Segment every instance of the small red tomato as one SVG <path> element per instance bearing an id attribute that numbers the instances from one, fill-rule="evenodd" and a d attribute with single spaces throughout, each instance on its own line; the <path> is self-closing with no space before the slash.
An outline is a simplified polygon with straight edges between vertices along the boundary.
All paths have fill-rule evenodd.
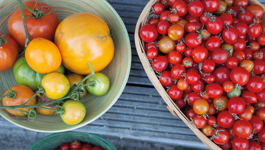
<path id="1" fill-rule="evenodd" d="M 229 81 L 225 81 L 223 84 L 223 88 L 226 93 L 229 93 L 233 91 L 234 87 L 234 86 L 233 82 Z"/>
<path id="2" fill-rule="evenodd" d="M 168 19 L 169 14 L 171 14 L 171 11 L 165 10 L 167 11 L 164 11 L 161 13 L 159 18 L 161 22 L 163 19 L 163 21 L 167 21 Z"/>
<path id="3" fill-rule="evenodd" d="M 243 22 L 249 25 L 250 24 L 251 24 L 253 20 L 253 16 L 251 12 L 247 10 L 245 10 L 242 8 L 240 8 L 240 11 L 238 15 L 238 18 L 240 22 Z"/>
<path id="4" fill-rule="evenodd" d="M 171 98 L 174 100 L 180 99 L 183 95 L 183 91 L 178 88 L 176 84 L 174 84 L 174 86 L 173 84 L 169 90 L 168 89 L 168 94 L 170 97 Z"/>
<path id="5" fill-rule="evenodd" d="M 262 31 L 262 28 L 260 24 L 258 23 L 254 23 L 250 25 L 249 28 L 248 32 L 247 33 L 250 37 L 255 38 L 256 38 L 261 35 Z"/>
<path id="6" fill-rule="evenodd" d="M 215 69 L 216 65 L 214 61 L 210 59 L 207 59 L 203 62 L 202 66 L 202 70 L 205 72 L 213 72 Z"/>
<path id="7" fill-rule="evenodd" d="M 200 17 L 200 21 L 202 24 L 206 24 L 206 23 L 212 15 L 212 14 L 208 12 L 204 12 Z"/>
<path id="8" fill-rule="evenodd" d="M 193 72 L 189 72 L 187 73 L 185 78 L 187 83 L 193 85 L 193 84 L 197 84 L 199 82 L 200 76 L 199 77 L 198 73 Z"/>
<path id="9" fill-rule="evenodd" d="M 182 43 L 178 43 L 176 47 L 176 50 L 179 52 L 185 52 L 186 50 L 187 49 L 185 44 L 181 42 Z"/>
<path id="10" fill-rule="evenodd" d="M 245 49 L 246 47 L 246 43 L 244 39 L 240 38 L 238 38 L 238 39 L 233 45 L 234 50 L 237 51 L 241 51 Z"/>
<path id="11" fill-rule="evenodd" d="M 168 64 L 168 60 L 166 56 L 159 56 L 155 58 L 152 63 L 152 66 L 155 70 L 159 72 L 163 71 L 167 68 Z"/>
<path id="12" fill-rule="evenodd" d="M 195 48 L 192 50 L 192 57 L 194 61 L 194 62 L 199 63 L 203 62 L 208 56 L 208 51 L 205 47 L 199 46 Z"/>
<path id="13" fill-rule="evenodd" d="M 155 41 L 158 37 L 158 33 L 156 27 L 156 26 L 148 24 L 147 24 L 143 26 L 142 27 L 140 30 L 140 36 L 143 41 L 147 42 L 151 42 Z"/>
<path id="14" fill-rule="evenodd" d="M 229 135 L 228 131 L 222 128 L 217 128 L 213 134 L 212 136 L 214 136 L 213 141 L 217 144 L 224 144 L 228 142 L 229 140 Z"/>
<path id="15" fill-rule="evenodd" d="M 244 91 L 242 95 L 242 97 L 246 102 L 250 104 L 255 103 L 257 102 L 257 98 L 256 94 L 253 93 L 249 91 Z"/>
<path id="16" fill-rule="evenodd" d="M 246 84 L 247 84 L 248 80 L 249 82 L 249 77 L 250 77 L 249 73 L 245 68 L 239 67 L 237 67 L 233 69 L 230 74 L 230 78 L 233 83 L 236 83 L 242 86 Z"/>
<path id="17" fill-rule="evenodd" d="M 190 119 L 194 118 L 196 115 L 196 114 L 193 109 L 189 109 L 186 113 L 187 118 Z"/>
<path id="18" fill-rule="evenodd" d="M 161 81 L 159 82 L 163 85 L 161 86 L 167 87 L 172 86 L 174 83 L 173 79 L 171 75 L 170 71 L 166 71 L 168 70 L 164 71 L 163 71 L 159 80 Z"/>
<path id="19" fill-rule="evenodd" d="M 223 93 L 223 89 L 219 84 L 213 83 L 214 84 L 210 84 L 207 88 L 206 91 L 210 98 L 216 98 L 220 97 Z"/>
<path id="20" fill-rule="evenodd" d="M 223 29 L 223 24 L 222 20 L 218 17 L 211 16 L 209 20 L 207 21 L 206 26 L 207 30 L 212 34 L 216 34 L 220 33 Z"/>
<path id="21" fill-rule="evenodd" d="M 246 83 L 246 88 L 251 92 L 256 93 L 260 92 L 264 87 L 264 84 L 262 78 L 259 76 L 254 76 L 250 77 L 250 78 L 247 84 Z"/>
<path id="22" fill-rule="evenodd" d="M 206 43 L 206 47 L 209 51 L 213 51 L 221 46 L 221 42 L 220 38 L 216 36 L 213 36 L 209 38 Z"/>
<path id="23" fill-rule="evenodd" d="M 265 102 L 265 89 L 264 89 L 255 95 L 257 95 L 257 98 L 260 103 L 261 102 Z"/>
<path id="24" fill-rule="evenodd" d="M 73 150 L 79 150 L 81 147 L 81 142 L 77 140 L 75 140 L 71 142 L 70 145 L 70 149 Z"/>
<path id="25" fill-rule="evenodd" d="M 60 150 L 70 150 L 70 147 L 68 143 L 64 143 L 60 145 Z"/>
<path id="26" fill-rule="evenodd" d="M 212 59 L 215 63 L 220 64 L 222 64 L 226 62 L 229 56 L 227 51 L 225 49 L 221 48 L 218 48 L 214 50 L 212 54 Z"/>
<path id="27" fill-rule="evenodd" d="M 194 17 L 198 17 L 201 16 L 204 10 L 204 7 L 202 2 L 200 1 L 193 1 L 189 3 L 188 7 L 188 11 L 190 15 Z"/>
<path id="28" fill-rule="evenodd" d="M 228 8 L 227 11 L 227 12 L 232 12 L 232 14 L 231 15 L 235 18 L 237 18 L 240 11 L 239 7 L 237 6 L 232 6 Z M 232 10 L 233 11 L 231 11 L 231 10 Z"/>
<path id="29" fill-rule="evenodd" d="M 183 74 L 186 73 L 186 68 L 181 64 L 178 64 L 174 65 L 171 69 L 171 75 L 174 79 L 178 79 L 182 78 Z"/>
<path id="30" fill-rule="evenodd" d="M 212 126 L 216 125 L 217 121 L 216 117 L 214 116 L 209 116 L 208 119 L 208 124 Z"/>
<path id="31" fill-rule="evenodd" d="M 263 46 L 265 45 L 265 34 L 261 34 L 257 39 L 258 43 Z"/>
<path id="32" fill-rule="evenodd" d="M 240 114 L 243 113 L 243 112 L 245 108 L 245 104 L 246 106 L 244 99 L 240 97 L 232 97 L 234 98 L 230 98 L 228 101 L 228 110 L 232 113 L 236 114 Z"/>
<path id="33" fill-rule="evenodd" d="M 245 138 L 241 138 L 237 137 L 233 139 L 232 142 L 232 148 L 235 150 L 248 150 L 249 146 L 249 141 Z"/>
<path id="34" fill-rule="evenodd" d="M 172 8 L 173 10 L 176 9 L 177 14 L 180 16 L 185 16 L 187 14 L 188 10 L 187 3 L 184 1 L 178 1 L 174 3 Z"/>
<path id="35" fill-rule="evenodd" d="M 160 21 L 157 25 L 157 29 L 158 33 L 163 34 L 167 34 L 169 29 L 170 25 L 167 21 Z"/>
<path id="36" fill-rule="evenodd" d="M 198 129 L 204 128 L 207 124 L 207 120 L 202 116 L 195 115 L 192 119 L 193 119 L 193 122 Z"/>
<path id="37" fill-rule="evenodd" d="M 247 24 L 243 22 L 238 22 L 240 23 L 236 23 L 234 26 L 237 32 L 238 32 L 238 36 L 243 36 L 247 34 L 248 30 L 248 25 Z"/>
<path id="38" fill-rule="evenodd" d="M 257 116 L 252 116 L 251 120 L 248 122 L 250 122 L 252 126 L 255 131 L 256 133 L 257 131 L 257 133 L 261 131 L 263 127 L 263 122 L 261 118 Z"/>
<path id="39" fill-rule="evenodd" d="M 233 23 L 233 18 L 231 14 L 227 13 L 223 13 L 220 17 L 220 18 L 222 21 L 224 26 L 231 26 Z"/>
<path id="40" fill-rule="evenodd" d="M 91 150 L 92 148 L 93 147 L 89 144 L 84 144 L 83 146 L 82 144 L 81 150 Z"/>
<path id="41" fill-rule="evenodd" d="M 226 81 L 229 81 L 230 79 L 230 70 L 228 68 L 224 67 L 220 67 L 216 69 L 215 70 L 213 74 L 215 76 L 216 80 L 215 82 L 221 85 Z"/>
<path id="42" fill-rule="evenodd" d="M 168 55 L 168 59 L 169 63 L 173 65 L 178 64 L 182 61 L 182 57 L 181 53 L 180 53 L 176 51 L 171 51 Z"/>
<path id="43" fill-rule="evenodd" d="M 265 143 L 265 128 L 264 128 L 258 133 L 258 137 L 260 141 L 261 142 Z"/>
<path id="44" fill-rule="evenodd" d="M 190 48 L 198 47 L 198 46 L 202 44 L 202 35 L 201 35 L 198 33 L 189 33 L 189 34 L 185 36 L 185 44 Z"/>
<path id="45" fill-rule="evenodd" d="M 181 98 L 177 100 L 176 99 L 175 103 L 180 109 L 185 108 L 186 104 L 185 100 L 182 98 Z"/>
<path id="46" fill-rule="evenodd" d="M 233 44 L 237 41 L 238 37 L 238 33 L 234 27 L 229 27 L 225 29 L 224 29 L 222 33 L 223 41 L 224 39 L 225 43 L 229 44 Z"/>
<path id="47" fill-rule="evenodd" d="M 157 4 L 154 4 L 152 8 L 155 13 L 159 15 L 160 14 L 164 11 L 165 8 L 163 4 L 159 3 L 155 3 Z"/>
<path id="48" fill-rule="evenodd" d="M 235 121 L 232 115 L 233 114 L 231 114 L 227 111 L 222 111 L 218 114 L 217 118 L 217 122 L 220 127 L 225 128 L 231 128 L 233 125 Z"/>
<path id="49" fill-rule="evenodd" d="M 231 58 L 230 56 L 226 62 L 226 67 L 230 69 L 232 69 L 238 66 L 238 60 L 234 57 L 232 56 Z"/>
<path id="50" fill-rule="evenodd" d="M 150 48 L 149 50 L 148 48 L 146 55 L 147 53 L 147 58 L 150 59 L 155 59 L 158 55 L 158 50 L 154 48 Z"/>
<path id="51" fill-rule="evenodd" d="M 256 51 L 253 53 L 253 57 L 254 59 L 263 60 L 264 55 L 262 51 Z"/>
<path id="52" fill-rule="evenodd" d="M 211 13 L 215 12 L 218 8 L 220 3 L 219 0 L 202 0 L 202 2 L 204 6 L 206 12 L 211 12 Z"/>
<path id="53" fill-rule="evenodd" d="M 262 150 L 261 146 L 258 142 L 252 141 L 250 142 L 249 143 L 249 150 Z"/>
<path id="54" fill-rule="evenodd" d="M 171 13 L 173 14 L 169 14 L 167 21 L 169 21 L 171 23 L 177 23 L 179 20 L 179 15 L 177 14 Z"/>
<path id="55" fill-rule="evenodd" d="M 214 82 L 215 82 L 215 76 L 214 75 L 210 75 L 206 77 L 206 83 L 210 84 Z"/>

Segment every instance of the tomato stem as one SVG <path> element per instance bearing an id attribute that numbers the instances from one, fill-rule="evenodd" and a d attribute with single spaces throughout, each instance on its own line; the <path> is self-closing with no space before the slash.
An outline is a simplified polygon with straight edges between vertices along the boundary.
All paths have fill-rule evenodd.
<path id="1" fill-rule="evenodd" d="M 31 41 L 27 28 L 25 20 L 25 16 L 23 10 L 24 8 L 28 10 L 32 13 L 32 14 L 37 13 L 33 11 L 26 6 L 21 0 L 17 0 L 20 10 L 22 19 L 25 32 L 26 37 L 25 46 L 26 48 L 28 44 L 28 42 L 30 42 Z"/>
<path id="2" fill-rule="evenodd" d="M 7 42 L 9 41 L 5 40 L 6 34 L 2 34 L 4 35 L 1 35 L 0 40 L 0 48 L 2 48 L 2 45 L 6 43 L 9 43 Z"/>

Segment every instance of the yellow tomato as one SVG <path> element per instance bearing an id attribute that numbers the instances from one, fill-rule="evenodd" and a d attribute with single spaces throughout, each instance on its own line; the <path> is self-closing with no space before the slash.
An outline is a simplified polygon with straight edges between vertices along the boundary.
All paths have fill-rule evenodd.
<path id="1" fill-rule="evenodd" d="M 68 74 L 70 75 L 66 75 L 66 76 L 68 79 L 70 83 L 70 87 L 73 88 L 74 85 L 77 85 L 85 78 L 81 75 L 75 74 Z M 87 89 L 85 87 L 81 87 L 82 92 L 81 90 L 80 92 L 80 96 L 81 98 L 85 97 L 87 93 Z M 83 85 L 86 83 L 84 82 L 81 84 Z"/>
<path id="2" fill-rule="evenodd" d="M 42 38 L 36 38 L 31 41 L 27 47 L 25 53 L 25 57 L 28 64 L 33 70 L 39 73 L 43 74 L 53 72 L 57 70 L 60 67 L 62 60 L 60 52 L 56 45 L 52 42 L 46 39 Z"/>
<path id="3" fill-rule="evenodd" d="M 64 97 L 69 92 L 70 88 L 70 84 L 67 78 L 62 74 L 57 72 L 52 72 L 54 73 L 50 73 L 46 75 L 45 75 L 42 81 L 42 86 L 45 90 L 45 96 L 51 99 L 59 99 Z"/>
<path id="4" fill-rule="evenodd" d="M 52 110 L 41 108 L 36 108 L 36 111 L 41 114 L 46 115 L 53 115 L 57 112 Z M 37 104 L 39 104 L 43 103 L 44 100 L 40 98 L 37 100 Z M 54 109 L 54 107 L 45 105 L 43 105 L 40 107 L 50 108 Z"/>
<path id="5" fill-rule="evenodd" d="M 113 57 L 114 53 L 114 44 L 112 39 L 110 35 L 110 30 L 105 21 L 95 15 L 88 13 L 76 13 L 66 18 L 61 22 L 57 28 L 55 35 L 55 42 L 59 49 L 62 55 L 63 61 L 64 66 L 69 70 L 75 73 L 85 75 L 89 74 L 91 71 L 88 65 L 90 62 L 95 72 L 103 70 L 111 61 Z"/>
<path id="6" fill-rule="evenodd" d="M 15 98 L 11 98 L 5 97 L 2 99 L 3 106 L 13 106 L 20 105 L 24 103 L 34 95 L 34 92 L 28 87 L 24 85 L 16 85 L 10 88 L 16 92 L 16 94 Z M 25 114 L 24 113 L 13 110 L 9 110 L 7 109 L 8 112 L 13 115 L 18 116 L 25 116 Z M 29 101 L 26 105 L 32 105 L 36 104 L 36 99 L 35 97 Z M 20 110 L 28 112 L 33 108 L 17 108 Z M 6 91 L 4 95 L 11 91 L 10 90 L 10 89 Z"/>
<path id="7" fill-rule="evenodd" d="M 74 125 L 79 123 L 82 122 L 86 114 L 86 109 L 84 105 L 80 102 L 72 100 L 69 100 L 62 105 L 64 106 L 62 106 L 65 111 L 63 115 L 61 115 L 62 120 L 67 124 L 70 125 Z"/>

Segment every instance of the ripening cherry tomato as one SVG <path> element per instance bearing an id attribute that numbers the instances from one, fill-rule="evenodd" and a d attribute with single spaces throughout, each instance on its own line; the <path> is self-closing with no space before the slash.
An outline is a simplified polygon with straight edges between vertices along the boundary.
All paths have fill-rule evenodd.
<path id="1" fill-rule="evenodd" d="M 204 10 L 204 7 L 202 2 L 200 1 L 193 1 L 189 3 L 188 7 L 188 11 L 190 15 L 194 17 L 198 17 L 201 16 Z"/>
<path id="2" fill-rule="evenodd" d="M 214 128 L 212 126 L 208 125 L 205 126 L 205 127 L 201 129 L 201 130 L 204 135 L 209 137 L 212 136 L 213 132 L 214 132 Z"/>
<path id="3" fill-rule="evenodd" d="M 178 88 L 176 84 L 174 84 L 174 86 L 173 84 L 169 90 L 168 89 L 168 94 L 170 97 L 171 98 L 174 100 L 180 99 L 183 95 L 183 91 Z"/>
<path id="4" fill-rule="evenodd" d="M 235 150 L 248 150 L 249 146 L 249 142 L 246 138 L 242 138 L 236 137 L 232 140 L 232 148 Z"/>
<path id="5" fill-rule="evenodd" d="M 232 113 L 236 114 L 240 114 L 243 113 L 243 112 L 245 108 L 245 102 L 243 98 L 239 97 L 232 97 L 234 98 L 230 98 L 228 101 L 228 110 Z"/>
<path id="6" fill-rule="evenodd" d="M 235 51 L 232 56 L 236 57 L 238 61 L 238 63 L 240 63 L 244 60 L 245 60 L 246 57 L 244 52 L 242 51 Z"/>
<path id="7" fill-rule="evenodd" d="M 216 34 L 220 33 L 223 29 L 223 24 L 222 20 L 218 17 L 211 16 L 209 20 L 207 21 L 206 26 L 207 30 L 212 34 Z"/>
<path id="8" fill-rule="evenodd" d="M 263 16 L 264 12 L 263 8 L 259 5 L 257 4 L 253 4 L 248 6 L 247 6 L 246 10 L 249 10 L 252 14 L 253 16 L 257 18 L 261 18 Z"/>
<path id="9" fill-rule="evenodd" d="M 192 50 L 192 57 L 194 61 L 194 62 L 199 63 L 203 62 L 208 56 L 208 51 L 205 47 L 199 46 L 195 48 Z"/>
<path id="10" fill-rule="evenodd" d="M 222 97 L 215 98 L 213 101 L 214 107 L 219 111 L 225 111 L 223 110 L 227 109 L 228 102 L 228 98 L 224 96 L 220 96 Z"/>
<path id="11" fill-rule="evenodd" d="M 165 7 L 164 5 L 160 3 L 157 3 L 153 5 L 152 10 L 156 13 L 154 14 L 158 14 L 158 15 L 162 13 L 164 11 Z"/>
<path id="12" fill-rule="evenodd" d="M 167 21 L 169 21 L 171 23 L 177 23 L 179 20 L 179 15 L 177 14 L 171 13 L 173 14 L 169 14 L 168 17 Z"/>
<path id="13" fill-rule="evenodd" d="M 159 72 L 163 71 L 167 68 L 168 64 L 168 60 L 166 56 L 159 56 L 155 58 L 152 63 L 152 66 L 155 70 Z"/>
<path id="14" fill-rule="evenodd" d="M 157 24 L 161 21 L 157 18 L 151 18 L 150 20 L 149 18 L 148 24 L 154 25 L 157 26 Z"/>
<path id="15" fill-rule="evenodd" d="M 220 3 L 218 9 L 214 12 L 219 15 L 223 13 L 227 10 L 227 6 L 225 2 L 221 0 L 218 2 Z"/>
<path id="16" fill-rule="evenodd" d="M 166 71 L 168 70 L 164 71 L 163 71 L 159 80 L 161 81 L 159 82 L 163 85 L 161 86 L 167 87 L 172 86 L 174 83 L 173 79 L 171 75 L 170 71 Z"/>
<path id="17" fill-rule="evenodd" d="M 181 16 L 185 16 L 187 14 L 188 10 L 187 3 L 184 1 L 178 1 L 174 3 L 172 9 L 176 9 L 178 15 Z"/>
<path id="18" fill-rule="evenodd" d="M 152 42 L 156 40 L 158 36 L 158 32 L 157 31 L 156 26 L 148 24 L 145 24 L 140 30 L 140 36 L 143 41 L 148 42 Z"/>
<path id="19" fill-rule="evenodd" d="M 231 128 L 233 125 L 235 121 L 231 113 L 228 112 L 230 111 L 222 111 L 218 114 L 217 118 L 217 122 L 220 127 L 225 128 Z"/>
<path id="20" fill-rule="evenodd" d="M 210 98 L 216 98 L 220 97 L 223 93 L 223 89 L 219 84 L 213 83 L 214 84 L 210 84 L 207 88 L 206 91 Z"/>
<path id="21" fill-rule="evenodd" d="M 229 93 L 233 91 L 234 87 L 234 86 L 233 82 L 229 81 L 225 81 L 223 84 L 223 90 L 227 93 Z"/>
<path id="22" fill-rule="evenodd" d="M 245 109 L 243 112 L 244 113 L 239 114 L 238 117 L 246 121 L 248 121 L 252 118 L 252 114 L 250 109 L 246 108 Z"/>
<path id="23" fill-rule="evenodd" d="M 255 51 L 253 54 L 253 58 L 256 59 L 263 60 L 263 58 L 264 56 L 262 51 Z"/>
<path id="24" fill-rule="evenodd" d="M 159 45 L 159 49 L 161 52 L 166 54 L 171 52 L 171 51 L 175 50 L 175 48 L 176 42 L 169 37 L 168 36 L 164 36 L 161 40 L 160 38 Z"/>
<path id="25" fill-rule="evenodd" d="M 177 24 L 173 24 L 175 25 L 171 25 L 168 30 L 168 35 L 171 39 L 176 41 L 177 40 L 181 39 L 183 37 L 184 33 L 184 29 L 181 25 Z"/>
<path id="26" fill-rule="evenodd" d="M 193 107 L 193 109 L 196 114 L 201 115 L 202 115 L 208 112 L 209 110 L 209 104 L 206 100 L 202 99 L 198 99 L 194 102 Z"/>
<path id="27" fill-rule="evenodd" d="M 253 61 L 249 60 L 245 59 L 247 60 L 244 60 L 240 63 L 240 67 L 244 68 L 249 72 L 251 72 L 253 70 L 254 66 L 254 65 Z"/>
<path id="28" fill-rule="evenodd" d="M 186 90 L 188 88 L 188 84 L 185 80 L 185 78 L 181 78 L 178 80 L 177 87 L 181 90 Z"/>
<path id="29" fill-rule="evenodd" d="M 265 108 L 261 108 L 256 111 L 256 115 L 263 120 L 265 120 Z"/>
<path id="30" fill-rule="evenodd" d="M 183 57 L 182 64 L 185 66 L 183 67 L 190 68 L 193 66 L 193 62 L 194 63 L 192 58 L 190 57 L 185 57 L 184 59 Z"/>
<path id="31" fill-rule="evenodd" d="M 186 113 L 187 118 L 191 119 L 195 117 L 196 115 L 196 114 L 193 109 L 189 109 Z"/>
<path id="32" fill-rule="evenodd" d="M 198 129 L 204 128 L 207 124 L 207 120 L 202 116 L 195 115 L 192 119 L 193 119 L 193 122 Z"/>
<path id="33" fill-rule="evenodd" d="M 214 130 L 216 131 L 212 134 L 213 137 L 215 134 L 215 138 L 214 136 L 213 140 L 216 144 L 224 144 L 228 142 L 229 140 L 229 134 L 227 130 L 223 128 L 218 128 Z"/>

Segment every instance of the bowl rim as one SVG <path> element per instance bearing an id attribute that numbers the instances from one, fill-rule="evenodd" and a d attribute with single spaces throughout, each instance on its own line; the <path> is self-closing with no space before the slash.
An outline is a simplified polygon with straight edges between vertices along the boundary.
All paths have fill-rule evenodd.
<path id="1" fill-rule="evenodd" d="M 54 133 L 46 136 L 40 139 L 36 142 L 29 148 L 27 149 L 30 150 L 34 150 L 34 148 L 38 145 L 42 144 L 42 143 L 47 141 L 45 140 L 48 140 L 53 137 L 61 136 L 72 135 L 76 135 L 89 136 L 100 140 L 107 144 L 109 147 L 110 145 L 110 150 L 116 150 L 116 148 L 108 141 L 104 138 L 96 134 L 83 132 L 69 131 L 68 132 Z"/>
<path id="2" fill-rule="evenodd" d="M 128 33 L 128 32 L 124 23 L 122 19 L 115 9 L 105 0 L 99 0 L 108 7 L 118 19 L 120 24 L 125 32 L 127 43 L 128 41 L 128 47 L 127 45 L 128 51 L 128 56 L 129 54 L 128 61 L 128 67 L 126 71 L 126 75 L 124 79 L 121 87 L 119 91 L 112 102 L 107 108 L 97 115 L 92 119 L 88 121 L 82 121 L 82 122 L 67 129 L 52 130 L 38 129 L 32 129 L 32 128 L 21 125 L 20 124 L 16 122 L 11 120 L 4 115 L 0 112 L 0 114 L 4 119 L 9 121 L 11 123 L 16 125 L 20 127 L 31 131 L 47 133 L 55 133 L 69 131 L 77 129 L 82 127 L 96 120 L 101 116 L 107 112 L 117 101 L 121 95 L 124 90 L 129 78 L 131 67 L 131 58 L 132 60 L 131 47 L 130 39 Z"/>

